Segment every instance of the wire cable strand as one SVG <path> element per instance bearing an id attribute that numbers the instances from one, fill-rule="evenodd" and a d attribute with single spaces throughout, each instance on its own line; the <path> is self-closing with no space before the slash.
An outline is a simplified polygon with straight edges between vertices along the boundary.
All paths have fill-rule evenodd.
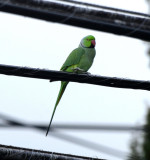
<path id="1" fill-rule="evenodd" d="M 150 15 L 145 13 L 142 13 L 134 11 L 130 11 L 122 9 L 110 7 L 96 4 L 84 2 L 73 0 L 55 0 L 61 2 L 63 2 L 61 1 L 71 3 L 75 5 L 78 4 L 79 5 L 83 5 L 87 7 L 92 7 L 96 8 L 103 9 L 107 10 L 112 11 L 123 13 L 129 14 L 137 16 L 140 16 L 144 18 L 144 17 L 147 18 L 145 17 L 150 17 Z"/>
<path id="2" fill-rule="evenodd" d="M 24 77 L 35 78 L 48 80 L 53 79 L 51 80 L 62 81 L 69 81 L 83 83 L 98 85 L 110 87 L 120 88 L 133 89 L 137 89 L 150 91 L 150 81 L 135 80 L 122 78 L 113 77 L 109 77 L 97 75 L 87 74 L 78 74 L 66 72 L 49 70 L 45 69 L 31 68 L 27 67 L 23 67 L 7 65 L 0 64 L 0 74 L 9 75 L 19 76 Z"/>
<path id="3" fill-rule="evenodd" d="M 88 157 L 78 156 L 67 154 L 58 153 L 45 151 L 32 149 L 19 147 L 10 146 L 4 145 L 0 145 L 0 159 L 3 160 L 5 159 L 10 160 L 26 160 L 28 159 L 33 160 L 37 159 L 35 160 L 52 160 L 56 159 L 63 160 L 63 159 L 68 160 L 90 160 L 88 159 L 95 160 L 103 160 L 101 159 Z"/>
<path id="4" fill-rule="evenodd" d="M 48 1 L 34 0 L 10 0 L 6 2 L 5 0 L 0 0 L 0 11 L 26 16 L 30 17 L 58 23 L 75 26 L 85 28 L 101 31 L 129 37 L 136 38 L 147 41 L 150 41 L 150 20 L 149 15 L 144 15 L 143 17 L 139 17 L 138 15 L 142 15 L 142 13 L 136 13 L 137 16 L 133 16 L 126 14 L 130 11 L 126 11 L 125 15 L 125 10 L 119 13 L 117 13 L 115 9 L 113 9 L 106 11 L 90 7 L 86 7 L 85 4 L 79 7 L 80 6 L 66 4 L 55 2 Z"/>
<path id="5" fill-rule="evenodd" d="M 91 127 L 87 126 L 85 127 L 82 125 L 65 125 L 69 127 L 65 128 L 63 128 L 63 124 L 62 126 L 55 125 L 58 126 L 56 128 L 54 124 L 54 126 L 51 129 L 51 134 L 49 135 L 55 138 L 60 139 L 64 141 L 70 142 L 86 148 L 101 152 L 106 154 L 111 155 L 115 157 L 119 157 L 120 158 L 125 157 L 125 155 L 128 155 L 125 152 L 102 145 L 98 143 L 94 143 L 90 141 L 80 138 L 75 137 L 70 135 L 66 135 L 66 133 L 61 133 L 62 129 L 73 129 L 80 131 L 82 126 L 83 128 L 83 130 L 87 131 L 87 128 L 89 131 L 93 131 L 96 129 L 97 131 L 102 129 L 98 128 L 93 128 L 95 129 L 93 130 L 92 125 Z M 37 129 L 40 131 L 45 131 L 47 127 L 43 125 L 37 125 L 25 123 L 5 115 L 1 114 L 0 113 L 0 118 L 1 120 L 5 120 L 4 123 L 6 120 L 6 124 L 4 125 L 0 125 L 0 127 L 9 127 L 7 128 L 14 127 L 19 127 Z M 75 128 L 73 127 L 76 126 Z M 78 129 L 79 127 L 79 130 Z"/>

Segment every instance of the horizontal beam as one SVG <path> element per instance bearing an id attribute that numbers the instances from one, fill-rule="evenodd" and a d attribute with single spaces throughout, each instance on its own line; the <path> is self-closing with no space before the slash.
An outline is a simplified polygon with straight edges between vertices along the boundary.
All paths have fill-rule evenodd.
<path id="1" fill-rule="evenodd" d="M 101 10 L 95 7 L 96 8 L 90 7 L 85 7 L 87 6 L 81 4 L 80 6 L 73 5 L 67 3 L 63 3 L 56 1 L 55 2 L 36 0 L 0 0 L 0 11 L 26 16 L 30 17 L 58 23 L 70 25 L 80 27 L 96 30 L 105 32 L 112 33 L 119 35 L 141 39 L 141 40 L 150 41 L 150 20 L 149 16 L 140 16 L 134 15 L 124 14 L 124 12 L 120 13 L 118 13 L 114 10 L 109 11 Z"/>
<path id="2" fill-rule="evenodd" d="M 150 91 L 150 81 L 135 80 L 129 79 L 120 78 L 112 77 L 101 76 L 89 74 L 78 74 L 65 72 L 57 71 L 42 69 L 25 67 L 13 66 L 0 64 L 0 74 L 17 76 L 42 79 L 48 80 L 53 79 L 51 80 L 62 81 L 69 81 L 83 83 L 98 85 L 110 87 L 120 88 L 133 89 L 137 89 Z"/>

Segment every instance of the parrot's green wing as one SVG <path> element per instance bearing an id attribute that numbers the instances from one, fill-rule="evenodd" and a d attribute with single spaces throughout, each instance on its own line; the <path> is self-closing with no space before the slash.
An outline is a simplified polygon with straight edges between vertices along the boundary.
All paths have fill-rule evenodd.
<path id="1" fill-rule="evenodd" d="M 64 71 L 70 66 L 78 64 L 80 62 L 81 58 L 85 53 L 84 48 L 83 50 L 80 46 L 79 48 L 74 49 L 70 54 L 64 63 L 60 70 Z"/>

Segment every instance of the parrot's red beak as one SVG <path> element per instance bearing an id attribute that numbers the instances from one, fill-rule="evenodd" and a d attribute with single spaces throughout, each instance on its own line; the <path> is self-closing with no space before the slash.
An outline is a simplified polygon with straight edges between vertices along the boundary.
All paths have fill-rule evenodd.
<path id="1" fill-rule="evenodd" d="M 92 40 L 91 42 L 94 47 L 95 47 L 96 43 L 95 40 Z"/>

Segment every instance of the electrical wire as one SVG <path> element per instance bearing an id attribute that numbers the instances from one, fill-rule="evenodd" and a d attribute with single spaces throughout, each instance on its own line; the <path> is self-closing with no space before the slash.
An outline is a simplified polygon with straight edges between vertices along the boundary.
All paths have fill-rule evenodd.
<path id="1" fill-rule="evenodd" d="M 135 80 L 122 78 L 110 77 L 96 75 L 88 74 L 78 74 L 66 72 L 49 70 L 43 69 L 34 68 L 24 67 L 15 66 L 7 65 L 0 64 L 0 74 L 9 75 L 10 75 L 33 78 L 49 80 L 51 79 L 57 81 L 69 81 L 83 83 L 98 85 L 112 87 L 119 88 L 134 89 L 138 89 L 150 91 L 150 81 Z"/>
<path id="2" fill-rule="evenodd" d="M 17 147 L 4 145 L 0 145 L 0 159 L 3 160 L 34 160 L 65 160 L 90 160 L 88 159 L 95 160 L 103 160 L 105 159 L 101 159 L 89 157 L 78 156 L 74 155 L 51 152 L 40 150 L 31 149 L 27 148 Z"/>
<path id="3" fill-rule="evenodd" d="M 123 13 L 129 14 L 137 16 L 145 17 L 146 19 L 146 17 L 150 18 L 150 15 L 145 13 L 141 13 L 134 11 L 130 11 L 122 9 L 115 8 L 101 5 L 90 3 L 84 2 L 73 0 L 55 0 L 61 2 L 66 2 L 71 3 L 75 5 L 78 4 L 79 5 L 83 5 L 87 7 L 92 7 L 96 8 L 103 9 L 107 10 L 112 11 Z"/>
<path id="4" fill-rule="evenodd" d="M 82 8 L 81 6 L 71 5 L 55 2 L 48 1 L 34 0 L 10 0 L 8 1 L 0 0 L 0 11 L 26 16 L 30 17 L 58 23 L 75 26 L 85 28 L 101 31 L 129 37 L 136 38 L 147 41 L 150 41 L 150 20 L 149 15 L 144 14 L 140 13 L 134 12 L 133 13 L 131 14 L 131 11 L 127 11 L 123 10 L 118 13 L 117 13 L 115 8 L 109 8 L 107 11 L 94 8 L 90 7 L 85 8 L 85 4 L 82 4 Z M 131 15 L 129 15 L 130 12 Z M 133 16 L 134 13 L 135 15 Z M 140 16 L 145 16 L 143 17 Z"/>

